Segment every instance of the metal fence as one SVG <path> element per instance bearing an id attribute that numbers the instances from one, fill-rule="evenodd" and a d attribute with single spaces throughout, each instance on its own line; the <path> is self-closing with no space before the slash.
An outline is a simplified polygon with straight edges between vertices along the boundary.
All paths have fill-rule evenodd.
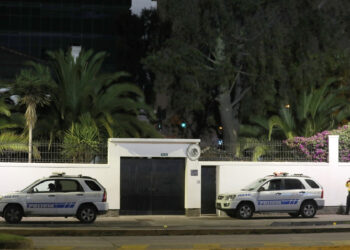
<path id="1" fill-rule="evenodd" d="M 293 148 L 288 146 L 282 141 L 264 141 L 260 142 L 256 141 L 243 141 L 234 145 L 223 145 L 225 144 L 210 146 L 201 146 L 201 153 L 200 160 L 203 161 L 277 161 L 282 162 L 286 161 L 295 162 L 312 162 L 317 161 L 311 157 L 298 148 Z"/>
<path id="2" fill-rule="evenodd" d="M 295 162 L 314 162 L 318 160 L 307 155 L 299 148 L 287 146 L 283 141 L 243 141 L 234 145 L 212 145 L 207 146 L 201 145 L 201 152 L 200 161 L 271 161 L 282 162 L 286 161 Z M 107 163 L 107 144 L 97 144 L 92 148 L 81 146 L 71 146 L 69 152 L 67 152 L 67 146 L 62 143 L 38 142 L 33 142 L 33 152 L 32 163 L 39 163 Z M 28 162 L 28 145 L 22 144 L 0 144 L 0 162 Z M 340 157 L 339 160 L 345 162 L 349 158 Z M 328 148 L 325 157 L 324 161 L 328 161 Z"/>
<path id="3" fill-rule="evenodd" d="M 46 142 L 33 142 L 33 153 L 32 162 L 35 163 L 103 163 L 107 163 L 107 144 L 96 144 L 93 148 L 85 147 L 81 147 L 77 146 L 75 151 L 71 149 L 68 153 L 65 149 L 64 144 L 55 142 L 54 143 Z M 0 162 L 28 162 L 28 145 L 22 144 L 10 144 L 0 144 Z"/>

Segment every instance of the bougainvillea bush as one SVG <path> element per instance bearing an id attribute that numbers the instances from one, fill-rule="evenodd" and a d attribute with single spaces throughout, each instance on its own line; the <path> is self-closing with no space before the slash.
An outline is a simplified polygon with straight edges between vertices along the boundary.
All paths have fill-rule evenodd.
<path id="1" fill-rule="evenodd" d="M 289 147 L 296 149 L 304 154 L 308 160 L 319 162 L 328 162 L 328 135 L 339 135 L 339 160 L 343 162 L 350 161 L 350 125 L 345 125 L 337 129 L 329 131 L 324 131 L 313 136 L 309 137 L 295 137 L 292 139 L 290 139 L 283 142 Z"/>

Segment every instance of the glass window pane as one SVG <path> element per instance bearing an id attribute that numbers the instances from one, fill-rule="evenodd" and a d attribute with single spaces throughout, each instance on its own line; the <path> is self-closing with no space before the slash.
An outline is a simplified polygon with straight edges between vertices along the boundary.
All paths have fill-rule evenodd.
<path id="1" fill-rule="evenodd" d="M 320 188 L 319 185 L 312 180 L 310 179 L 306 179 L 306 181 L 310 187 L 316 189 Z"/>
<path id="2" fill-rule="evenodd" d="M 71 180 L 59 180 L 57 184 L 57 191 L 60 192 L 78 192 L 82 191 L 82 189 L 80 185 L 77 181 Z"/>
<path id="3" fill-rule="evenodd" d="M 55 181 L 53 180 L 50 180 L 42 182 L 37 185 L 33 187 L 33 192 L 37 193 L 44 192 L 54 192 L 55 190 Z"/>
<path id="4" fill-rule="evenodd" d="M 303 184 L 299 181 L 301 180 L 295 179 L 285 179 L 285 188 L 286 190 L 297 189 L 303 189 L 305 188 Z"/>
<path id="5" fill-rule="evenodd" d="M 85 182 L 92 191 L 101 191 L 101 188 L 93 181 L 85 181 Z"/>

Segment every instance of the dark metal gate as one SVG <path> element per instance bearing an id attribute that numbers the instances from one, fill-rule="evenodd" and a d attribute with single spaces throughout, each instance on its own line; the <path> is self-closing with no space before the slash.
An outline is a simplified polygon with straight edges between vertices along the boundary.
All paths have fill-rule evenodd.
<path id="1" fill-rule="evenodd" d="M 121 158 L 121 188 L 120 192 L 121 194 L 120 215 L 145 215 L 168 214 L 185 214 L 184 203 L 184 195 L 185 165 L 185 159 L 181 158 L 150 158 Z"/>
<path id="2" fill-rule="evenodd" d="M 214 166 L 202 166 L 201 171 L 201 214 L 216 214 L 215 202 L 216 198 L 216 167 Z"/>

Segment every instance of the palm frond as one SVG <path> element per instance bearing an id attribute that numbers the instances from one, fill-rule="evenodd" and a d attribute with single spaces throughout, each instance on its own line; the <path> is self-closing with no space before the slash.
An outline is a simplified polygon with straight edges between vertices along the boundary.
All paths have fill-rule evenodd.
<path id="1" fill-rule="evenodd" d="M 294 134 L 293 132 L 288 125 L 289 124 L 286 124 L 284 120 L 283 120 L 278 116 L 272 116 L 269 120 L 269 132 L 268 139 L 271 140 L 271 136 L 273 132 L 273 128 L 276 127 L 280 128 L 286 137 L 288 139 L 293 138 Z"/>

